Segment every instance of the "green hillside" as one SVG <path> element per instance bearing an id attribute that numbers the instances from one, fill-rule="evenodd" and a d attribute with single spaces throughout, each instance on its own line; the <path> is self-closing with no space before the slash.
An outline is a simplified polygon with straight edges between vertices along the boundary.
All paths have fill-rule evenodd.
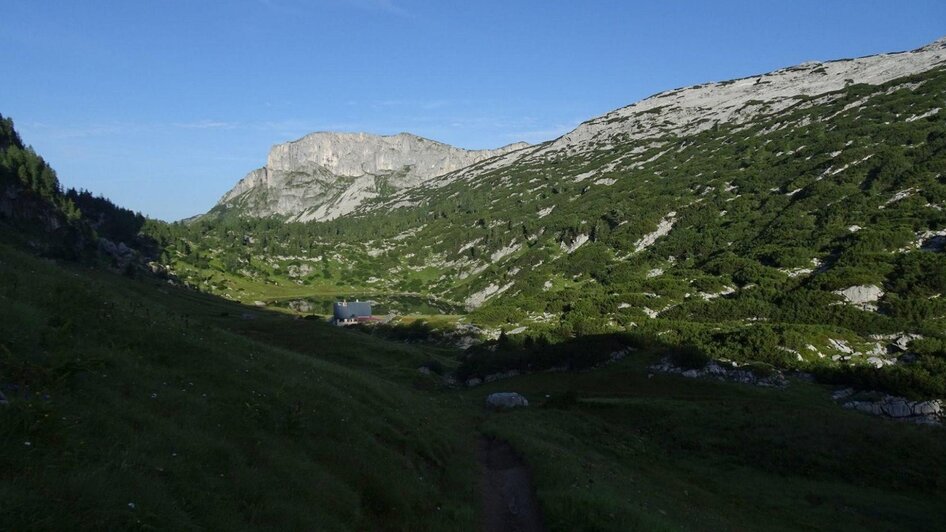
<path id="1" fill-rule="evenodd" d="M 547 525 L 553 530 L 858 528 L 863 529 L 926 529 L 943 519 L 945 445 L 939 428 L 885 422 L 838 408 L 825 388 L 798 381 L 784 391 L 663 376 L 649 378 L 647 366 L 662 355 L 661 347 L 644 347 L 623 362 L 593 372 L 543 374 L 462 390 L 442 388 L 437 377 L 420 374 L 416 367 L 435 360 L 448 369 L 454 364 L 451 352 L 383 341 L 364 334 L 243 306 L 149 279 L 135 279 L 78 265 L 35 258 L 3 242 L 0 251 L 0 386 L 9 403 L 0 407 L 0 519 L 10 529 L 167 529 L 472 530 L 478 528 L 480 502 L 474 444 L 479 433 L 510 440 L 534 471 L 535 486 Z M 534 403 L 528 410 L 490 414 L 480 405 L 488 392 L 510 390 L 522 392 Z"/>
<path id="2" fill-rule="evenodd" d="M 544 144 L 508 164 L 478 164 L 441 188 L 413 189 L 394 204 L 360 215 L 309 225 L 234 217 L 170 227 L 159 237 L 166 245 L 168 266 L 196 287 L 245 302 L 320 293 L 417 292 L 474 308 L 470 320 L 481 325 L 509 330 L 527 326 L 524 336 L 553 339 L 635 328 L 678 344 L 695 344 L 711 357 L 762 361 L 780 367 L 824 368 L 884 366 L 878 387 L 935 396 L 945 395 L 946 256 L 943 251 L 946 227 L 946 120 L 938 110 L 946 93 L 946 72 L 942 68 L 879 85 L 850 85 L 836 94 L 799 98 L 793 106 L 738 125 L 722 123 L 692 137 L 660 136 L 599 146 L 589 152 L 551 151 Z M 913 343 L 918 363 L 893 370 L 885 339 L 908 333 L 925 337 Z M 865 288 L 881 295 L 874 301 L 848 304 L 841 292 Z"/>
<path id="3" fill-rule="evenodd" d="M 680 137 L 660 128 L 644 139 L 619 134 L 583 147 L 551 142 L 472 165 L 430 186 L 390 194 L 357 214 L 311 225 L 242 217 L 231 211 L 183 224 L 153 221 L 85 191 L 63 191 L 53 169 L 0 117 L 0 526 L 12 530 L 112 529 L 235 530 L 477 530 L 487 521 L 490 472 L 523 467 L 549 530 L 930 530 L 946 520 L 946 443 L 941 425 L 898 422 L 840 407 L 838 387 L 854 387 L 846 397 L 876 398 L 887 392 L 913 399 L 946 398 L 946 120 L 940 110 L 946 88 L 943 68 L 879 85 L 849 85 L 841 92 L 801 98 L 777 113 L 753 102 L 754 118 Z M 403 316 L 379 327 L 332 327 L 319 316 L 338 297 L 376 298 L 378 311 Z M 784 386 L 758 386 L 660 372 L 664 360 L 695 371 L 712 359 L 734 361 L 755 378 L 784 376 Z M 530 406 L 502 412 L 484 407 L 491 392 L 520 392 Z M 476 451 L 491 440 L 511 444 L 511 465 L 492 463 Z M 459 350 L 456 331 L 482 335 L 479 345 Z"/>

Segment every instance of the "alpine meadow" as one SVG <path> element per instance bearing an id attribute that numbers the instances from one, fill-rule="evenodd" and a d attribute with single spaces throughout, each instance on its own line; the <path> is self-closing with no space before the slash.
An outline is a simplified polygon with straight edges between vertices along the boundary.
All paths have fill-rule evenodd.
<path id="1" fill-rule="evenodd" d="M 0 114 L 0 530 L 481 530 L 491 531 L 766 530 L 936 530 L 946 523 L 946 88 L 946 37 L 915 49 L 798 64 L 744 77 L 666 90 L 541 138 L 504 136 L 495 149 L 469 149 L 384 126 L 319 130 L 283 137 L 255 164 L 236 146 L 222 148 L 244 167 L 198 215 L 171 222 L 124 207 L 53 169 L 52 162 L 81 168 L 102 153 L 75 147 L 103 135 L 217 135 L 222 146 L 245 125 L 185 121 L 172 109 L 197 103 L 222 114 L 227 91 L 202 99 L 198 80 L 166 109 L 168 125 L 134 126 L 104 119 L 87 130 L 56 130 L 41 117 Z M 294 27 L 312 15 L 395 20 L 409 28 L 431 15 L 406 2 L 286 1 L 254 6 Z M 185 52 L 169 43 L 155 76 L 228 68 L 221 49 Z M 393 97 L 370 106 L 356 99 L 372 81 L 331 104 L 342 114 L 366 106 L 375 117 L 415 104 Z M 104 53 L 121 68 L 123 52 L 82 40 L 94 30 L 75 27 L 60 36 L 78 55 Z M 447 97 L 411 111 L 457 127 L 481 127 L 484 121 L 439 118 Z M 550 69 L 580 56 L 546 57 L 528 46 L 516 52 Z M 309 78 L 265 79 L 254 79 L 274 95 Z M 265 49 L 261 20 L 233 27 Z M 123 142 L 109 156 L 117 177 L 132 154 Z M 154 160 L 185 158 L 189 148 L 176 144 Z M 441 44 L 396 32 L 385 36 L 431 47 Z M 283 48 L 290 61 L 305 63 L 305 49 Z M 39 46 L 11 28 L 9 42 Z M 400 47 L 393 43 L 386 60 L 398 62 Z M 570 99 L 592 98 L 592 83 Z M 26 99 L 55 108 L 38 92 Z M 207 167 L 230 159 L 207 156 Z"/>

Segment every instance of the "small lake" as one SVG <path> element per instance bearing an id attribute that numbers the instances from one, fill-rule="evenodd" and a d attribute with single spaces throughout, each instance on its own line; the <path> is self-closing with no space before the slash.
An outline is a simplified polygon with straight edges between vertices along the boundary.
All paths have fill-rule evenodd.
<path id="1" fill-rule="evenodd" d="M 370 294 L 364 294 L 350 295 L 340 294 L 338 295 L 312 296 L 279 300 L 270 304 L 283 308 L 291 308 L 300 312 L 327 315 L 332 314 L 332 306 L 334 302 L 343 300 L 352 301 L 367 301 L 372 303 L 372 314 L 379 316 L 394 314 L 400 315 L 415 314 L 433 315 L 444 314 L 464 314 L 464 308 L 443 301 L 416 295 Z"/>

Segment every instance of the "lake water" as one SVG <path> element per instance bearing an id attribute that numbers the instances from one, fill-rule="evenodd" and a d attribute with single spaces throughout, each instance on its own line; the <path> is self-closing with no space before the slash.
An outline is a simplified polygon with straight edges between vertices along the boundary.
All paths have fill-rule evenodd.
<path id="1" fill-rule="evenodd" d="M 445 302 L 413 295 L 367 294 L 350 295 L 314 296 L 281 300 L 272 304 L 284 308 L 292 308 L 304 313 L 328 315 L 332 314 L 332 303 L 343 300 L 352 301 L 367 301 L 372 303 L 372 315 L 381 316 L 392 314 L 402 315 L 413 314 L 436 315 L 441 314 L 459 314 L 465 312 L 461 307 Z"/>

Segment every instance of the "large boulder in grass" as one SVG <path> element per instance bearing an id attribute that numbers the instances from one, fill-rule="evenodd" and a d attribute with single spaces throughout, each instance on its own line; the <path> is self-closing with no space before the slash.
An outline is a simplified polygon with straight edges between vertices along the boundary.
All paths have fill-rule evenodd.
<path id="1" fill-rule="evenodd" d="M 528 401 L 525 397 L 518 393 L 512 392 L 499 392 L 488 395 L 486 399 L 486 407 L 497 410 L 506 410 L 521 407 L 525 407 L 529 405 Z"/>

